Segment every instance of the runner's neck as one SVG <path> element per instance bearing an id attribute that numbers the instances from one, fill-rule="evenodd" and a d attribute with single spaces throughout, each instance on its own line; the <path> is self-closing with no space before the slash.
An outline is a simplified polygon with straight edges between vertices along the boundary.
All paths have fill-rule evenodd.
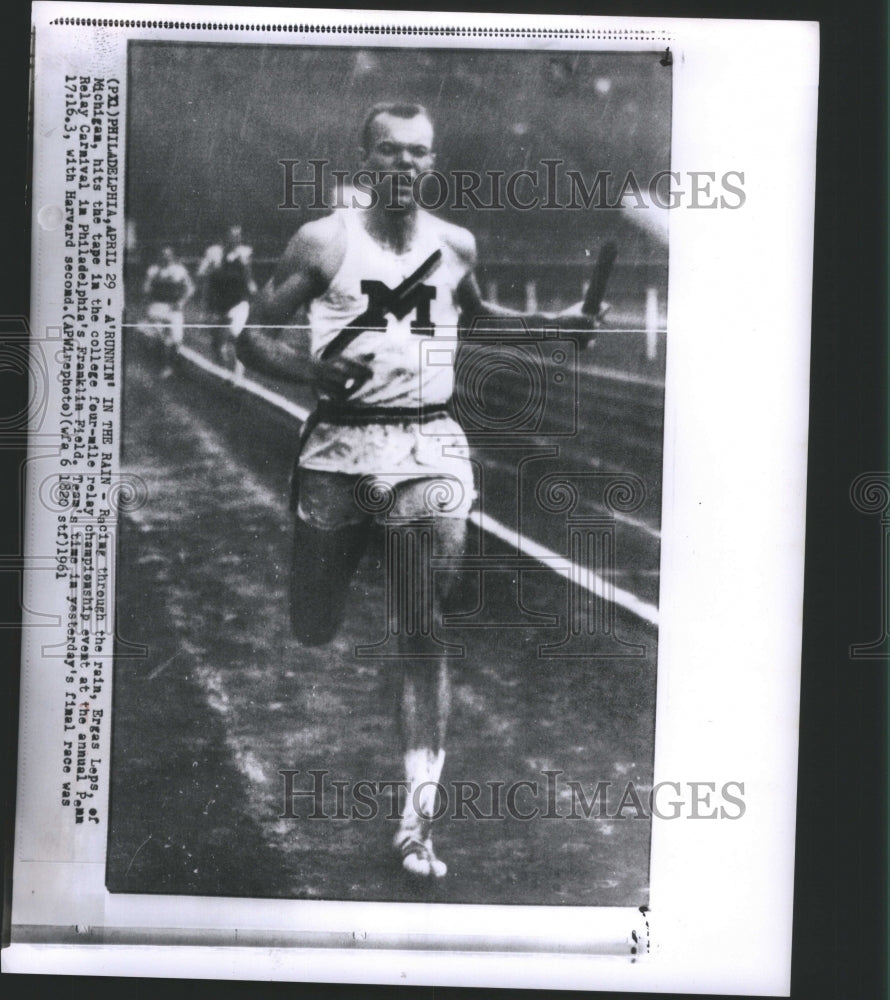
<path id="1" fill-rule="evenodd" d="M 363 210 L 360 216 L 362 224 L 369 236 L 383 247 L 400 256 L 407 254 L 412 248 L 419 226 L 419 209 L 389 209 L 380 204 L 376 207 Z"/>

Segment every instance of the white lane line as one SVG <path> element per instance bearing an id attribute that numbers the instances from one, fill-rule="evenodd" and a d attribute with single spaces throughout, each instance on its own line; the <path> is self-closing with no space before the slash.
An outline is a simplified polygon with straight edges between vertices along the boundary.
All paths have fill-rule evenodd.
<path id="1" fill-rule="evenodd" d="M 657 607 L 641 600 L 630 592 L 613 585 L 610 593 L 606 581 L 588 569 L 573 564 L 565 557 L 507 527 L 483 512 L 472 511 L 469 518 L 486 532 L 519 549 L 523 554 L 539 562 L 545 567 L 598 597 L 610 600 L 654 626 L 659 624 Z"/>
<path id="2" fill-rule="evenodd" d="M 619 512 L 614 512 L 613 516 L 615 520 L 621 523 L 626 524 L 641 532 L 653 538 L 660 540 L 661 536 L 660 529 L 654 527 L 641 520 Z"/>
<path id="3" fill-rule="evenodd" d="M 483 512 L 475 511 L 469 516 L 482 530 L 518 548 L 523 554 L 540 562 L 543 566 L 595 595 L 605 599 L 611 599 L 614 603 L 654 626 L 659 624 L 657 607 L 643 601 L 630 592 L 613 585 L 610 593 L 606 581 L 588 569 L 576 566 L 574 572 L 570 561 L 555 552 L 507 527 Z M 307 410 L 248 378 L 238 378 L 234 373 L 215 364 L 192 349 L 180 347 L 180 355 L 202 369 L 237 387 L 266 401 L 302 421 L 309 415 Z"/>
<path id="4" fill-rule="evenodd" d="M 178 351 L 179 355 L 185 358 L 196 366 L 212 374 L 237 388 L 241 388 L 279 408 L 302 422 L 309 416 L 309 410 L 293 402 L 246 377 L 240 377 L 230 370 L 215 364 L 193 349 L 181 346 Z"/>
<path id="5" fill-rule="evenodd" d="M 628 383 L 644 385 L 661 390 L 665 390 L 665 381 L 645 376 L 613 369 L 600 367 L 595 365 L 584 365 L 579 370 L 585 374 L 604 379 Z"/>

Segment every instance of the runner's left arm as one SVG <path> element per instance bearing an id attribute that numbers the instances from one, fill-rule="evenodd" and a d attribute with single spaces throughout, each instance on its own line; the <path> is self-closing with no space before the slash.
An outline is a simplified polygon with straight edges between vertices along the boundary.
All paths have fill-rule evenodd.
<path id="1" fill-rule="evenodd" d="M 147 270 L 142 289 L 143 296 L 147 298 L 150 295 L 154 278 L 158 270 L 158 266 L 153 264 Z"/>
<path id="2" fill-rule="evenodd" d="M 187 302 L 191 299 L 195 291 L 195 286 L 187 267 L 182 265 L 182 275 L 183 293 L 177 303 L 178 309 L 182 310 Z"/>
<path id="3" fill-rule="evenodd" d="M 513 318 L 521 321 L 523 329 L 527 329 L 532 335 L 543 335 L 543 331 L 557 329 L 560 336 L 575 340 L 580 348 L 590 344 L 601 324 L 601 313 L 596 316 L 589 316 L 584 313 L 580 304 L 558 313 L 527 313 L 489 302 L 484 300 L 475 275 L 475 245 L 469 244 L 462 248 L 461 256 L 469 267 L 457 290 L 457 300 L 465 325 L 472 327 L 476 323 L 486 320 L 497 319 L 507 320 Z"/>
<path id="4" fill-rule="evenodd" d="M 586 347 L 595 339 L 596 331 L 601 327 L 601 315 L 589 316 L 582 311 L 580 304 L 558 313 L 526 313 L 483 300 L 474 274 L 469 272 L 458 287 L 458 302 L 465 324 L 471 327 L 480 321 L 495 319 L 507 320 L 511 318 L 521 321 L 522 327 L 532 334 L 542 335 L 544 330 L 558 330 L 559 336 L 575 340 L 579 347 Z"/>
<path id="5" fill-rule="evenodd" d="M 245 251 L 243 256 L 244 272 L 248 287 L 248 292 L 251 297 L 255 296 L 258 291 L 258 286 L 253 273 L 253 252 L 251 247 L 244 247 Z"/>

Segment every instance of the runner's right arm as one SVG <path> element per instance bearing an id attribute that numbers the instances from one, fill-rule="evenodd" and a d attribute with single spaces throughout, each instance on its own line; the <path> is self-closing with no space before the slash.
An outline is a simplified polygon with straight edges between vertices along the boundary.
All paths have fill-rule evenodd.
<path id="1" fill-rule="evenodd" d="M 310 384 L 332 396 L 345 395 L 346 382 L 368 376 L 367 367 L 355 361 L 341 356 L 324 362 L 312 356 L 307 329 L 294 330 L 294 336 L 284 339 L 278 326 L 288 324 L 299 308 L 324 293 L 341 264 L 345 253 L 345 235 L 334 215 L 305 224 L 293 237 L 273 276 L 252 303 L 249 323 L 238 339 L 236 347 L 238 359 L 246 366 L 271 376 Z"/>

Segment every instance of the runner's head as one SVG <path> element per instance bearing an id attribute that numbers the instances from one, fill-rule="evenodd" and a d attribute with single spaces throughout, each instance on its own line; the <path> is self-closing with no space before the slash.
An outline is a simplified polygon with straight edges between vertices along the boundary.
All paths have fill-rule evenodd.
<path id="1" fill-rule="evenodd" d="M 238 224 L 229 226 L 227 232 L 225 242 L 228 248 L 232 248 L 242 243 L 242 227 Z"/>
<path id="2" fill-rule="evenodd" d="M 423 172 L 432 168 L 435 158 L 433 151 L 433 124 L 427 111 L 421 105 L 412 103 L 387 103 L 374 105 L 366 115 L 362 129 L 361 152 L 364 167 L 380 175 L 376 187 L 380 197 L 380 203 L 386 207 L 414 210 L 416 204 L 413 193 L 414 180 Z"/>
<path id="3" fill-rule="evenodd" d="M 160 249 L 160 259 L 165 264 L 169 264 L 173 263 L 178 259 L 174 247 L 169 244 L 163 244 Z"/>

